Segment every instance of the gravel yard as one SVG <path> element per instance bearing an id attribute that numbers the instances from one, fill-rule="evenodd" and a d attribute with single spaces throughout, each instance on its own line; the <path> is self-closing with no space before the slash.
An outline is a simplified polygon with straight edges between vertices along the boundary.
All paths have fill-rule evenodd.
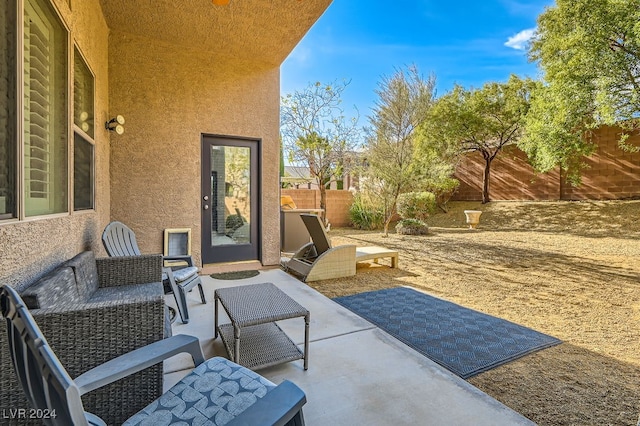
<path id="1" fill-rule="evenodd" d="M 346 229 L 331 229 L 332 244 L 379 245 L 399 250 L 399 269 L 367 263 L 360 264 L 355 277 L 309 283 L 330 298 L 394 286 L 411 286 L 458 304 L 515 322 L 561 339 L 563 344 L 537 352 L 472 378 L 469 382 L 541 425 L 637 425 L 640 409 L 640 200 L 629 201 L 549 202 L 494 202 L 484 205 L 468 202 L 452 202 L 448 213 L 435 214 L 429 221 L 429 234 L 424 236 L 382 235 L 377 231 L 369 232 Z M 464 209 L 477 209 L 483 212 L 478 230 L 466 230 Z"/>

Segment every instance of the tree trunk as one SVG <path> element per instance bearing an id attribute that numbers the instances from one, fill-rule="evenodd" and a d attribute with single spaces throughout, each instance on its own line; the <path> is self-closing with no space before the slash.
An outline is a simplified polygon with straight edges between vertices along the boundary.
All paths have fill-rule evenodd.
<path id="1" fill-rule="evenodd" d="M 491 158 L 486 156 L 485 157 L 485 165 L 483 173 L 483 180 L 482 201 L 482 205 L 490 201 L 489 190 L 490 192 L 490 174 Z"/>
<path id="2" fill-rule="evenodd" d="M 399 194 L 400 193 L 396 193 L 392 204 L 390 208 L 390 210 L 385 212 L 385 219 L 384 223 L 383 236 L 386 237 L 388 236 L 388 231 L 389 225 L 396 211 L 397 201 Z"/>
<path id="3" fill-rule="evenodd" d="M 326 213 L 326 189 L 324 185 L 320 183 L 319 187 L 320 197 L 320 208 L 322 209 L 321 216 L 322 222 L 325 226 L 326 228 L 327 224 Z"/>

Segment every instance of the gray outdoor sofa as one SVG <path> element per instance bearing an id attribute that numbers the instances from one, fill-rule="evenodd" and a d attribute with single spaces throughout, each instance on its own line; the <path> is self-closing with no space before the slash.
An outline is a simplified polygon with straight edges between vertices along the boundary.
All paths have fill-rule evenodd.
<path id="1" fill-rule="evenodd" d="M 71 376 L 76 376 L 115 357 L 167 337 L 170 332 L 162 282 L 162 255 L 147 255 L 132 257 L 95 258 L 93 252 L 87 251 L 75 256 L 32 284 L 16 286 L 49 343 Z M 84 406 L 110 424 L 119 424 L 163 393 L 163 372 L 161 363 L 112 384 L 84 395 L 82 399 Z M 7 333 L 2 329 L 0 340 L 0 407 L 15 409 L 23 408 L 28 410 L 29 406 L 15 376 L 7 347 Z M 14 424 L 26 424 L 25 419 L 16 420 Z M 41 424 L 41 420 L 34 420 L 29 424 Z"/>

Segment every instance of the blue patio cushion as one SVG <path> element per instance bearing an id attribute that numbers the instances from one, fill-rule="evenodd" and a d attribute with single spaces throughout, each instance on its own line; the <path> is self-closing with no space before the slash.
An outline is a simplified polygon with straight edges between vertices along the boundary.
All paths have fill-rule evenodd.
<path id="1" fill-rule="evenodd" d="M 175 280 L 177 284 L 179 284 L 184 281 L 195 275 L 199 272 L 197 267 L 184 267 L 184 268 L 173 270 L 173 275 Z M 163 273 L 163 280 L 168 279 L 166 273 Z"/>
<path id="2" fill-rule="evenodd" d="M 24 290 L 21 295 L 28 309 L 35 309 L 57 307 L 75 304 L 85 299 L 78 292 L 75 275 L 72 267 L 63 266 L 58 268 L 51 273 L 46 275 Z"/>
<path id="3" fill-rule="evenodd" d="M 236 417 L 274 388 L 274 384 L 251 370 L 233 363 L 224 358 L 214 357 L 204 362 L 162 396 L 126 421 L 124 425 L 128 426 L 170 424 L 193 425 L 224 425 Z"/>
<path id="4" fill-rule="evenodd" d="M 76 282 L 79 294 L 86 300 L 90 298 L 96 291 L 99 287 L 98 278 L 95 256 L 92 251 L 85 251 L 65 262 L 64 266 L 69 266 L 73 269 L 76 276 Z"/>

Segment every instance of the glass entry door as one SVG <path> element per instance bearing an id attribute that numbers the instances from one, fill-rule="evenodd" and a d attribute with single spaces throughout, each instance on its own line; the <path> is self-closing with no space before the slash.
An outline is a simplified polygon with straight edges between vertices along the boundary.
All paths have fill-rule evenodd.
<path id="1" fill-rule="evenodd" d="M 214 263 L 247 260 L 259 260 L 260 249 L 259 210 L 259 151 L 258 141 L 241 139 L 207 136 L 203 136 L 202 149 L 202 254 L 204 263 Z"/>

